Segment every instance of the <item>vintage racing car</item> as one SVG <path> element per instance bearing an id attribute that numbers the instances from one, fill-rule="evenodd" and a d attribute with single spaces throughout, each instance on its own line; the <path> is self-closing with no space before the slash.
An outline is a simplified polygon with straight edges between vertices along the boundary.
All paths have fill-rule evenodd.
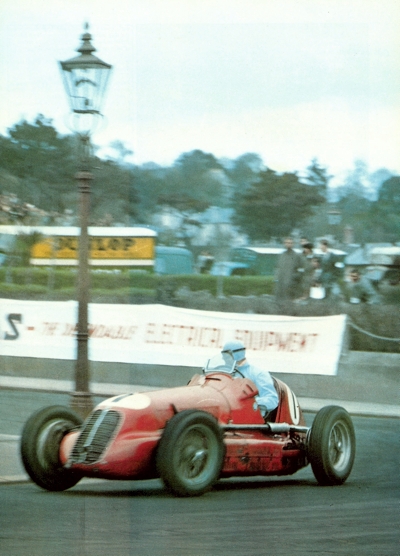
<path id="1" fill-rule="evenodd" d="M 316 414 L 311 428 L 307 427 L 295 395 L 284 382 L 274 379 L 280 402 L 274 416 L 266 423 L 254 399 L 258 392 L 253 382 L 246 378 L 234 377 L 234 361 L 230 363 L 219 355 L 209 360 L 202 374 L 195 375 L 186 386 L 120 395 L 101 402 L 83 423 L 80 417 L 65 406 L 52 406 L 40 410 L 30 417 L 23 429 L 20 448 L 23 464 L 31 479 L 39 486 L 50 491 L 60 491 L 73 487 L 82 477 L 131 480 L 161 477 L 166 487 L 174 494 L 180 496 L 200 495 L 211 488 L 219 478 L 235 476 L 254 476 L 289 475 L 310 464 L 318 483 L 325 485 L 338 485 L 345 482 L 351 471 L 355 455 L 355 434 L 351 419 L 346 410 L 338 406 L 326 406 Z"/>

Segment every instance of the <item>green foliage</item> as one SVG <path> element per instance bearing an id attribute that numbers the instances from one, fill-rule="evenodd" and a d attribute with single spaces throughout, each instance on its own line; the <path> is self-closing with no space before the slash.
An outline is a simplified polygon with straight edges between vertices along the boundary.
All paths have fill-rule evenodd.
<path id="1" fill-rule="evenodd" d="M 104 289 L 93 289 L 91 292 L 91 302 L 96 303 L 103 303 L 124 304 L 128 303 L 141 304 L 152 304 L 156 303 L 156 290 L 144 288 L 122 288 L 110 290 L 106 288 Z"/>
<path id="2" fill-rule="evenodd" d="M 32 124 L 23 120 L 8 130 L 9 139 L 3 137 L 0 143 L 0 153 L 1 167 L 19 179 L 18 188 L 12 191 L 20 198 L 45 210 L 62 212 L 66 207 L 63 202 L 63 193 L 74 185 L 73 177 L 76 170 L 74 142 L 70 137 L 61 137 L 52 125 L 50 119 L 46 119 L 43 115 L 38 115 Z"/>
<path id="3" fill-rule="evenodd" d="M 112 295 L 119 293 L 125 295 L 132 295 L 132 292 L 146 292 L 167 291 L 173 295 L 182 288 L 186 288 L 193 292 L 207 291 L 215 296 L 222 284 L 224 295 L 256 295 L 271 294 L 273 289 L 273 279 L 269 277 L 219 277 L 208 275 L 195 274 L 189 275 L 161 276 L 143 271 L 106 271 L 92 270 L 90 274 L 90 287 L 98 296 L 102 292 Z M 76 269 L 32 268 L 10 268 L 0 267 L 0 294 L 6 287 L 8 292 L 14 288 L 18 291 L 30 291 L 30 288 L 40 288 L 55 292 L 63 290 L 74 292 L 77 275 Z"/>
<path id="4" fill-rule="evenodd" d="M 312 214 L 313 207 L 324 202 L 324 198 L 319 192 L 317 188 L 302 183 L 295 173 L 285 173 L 281 175 L 268 169 L 260 173 L 258 181 L 250 185 L 241 198 L 237 211 L 237 222 L 242 230 L 253 240 L 263 240 L 286 235 Z"/>
<path id="5" fill-rule="evenodd" d="M 43 268 L 28 267 L 24 268 L 18 267 L 4 267 L 0 267 L 0 284 L 7 283 L 25 287 L 33 285 L 48 288 L 57 289 L 70 288 L 75 287 L 77 272 L 75 269 L 65 269 Z"/>
<path id="6" fill-rule="evenodd" d="M 163 192 L 167 169 L 153 163 L 149 163 L 133 169 L 133 182 L 135 190 L 137 193 L 137 199 L 140 213 L 145 215 L 153 213 Z"/>
<path id="7" fill-rule="evenodd" d="M 318 189 L 320 194 L 326 198 L 327 197 L 329 182 L 333 176 L 327 174 L 327 169 L 321 166 L 320 165 L 317 159 L 313 159 L 310 164 L 307 168 L 307 173 L 305 177 L 305 183 Z"/>
<path id="8" fill-rule="evenodd" d="M 134 185 L 137 193 L 141 214 L 154 212 L 157 207 L 164 205 L 169 206 L 185 213 L 191 213 L 204 210 L 211 205 L 220 205 L 224 195 L 223 184 L 223 169 L 213 155 L 197 150 L 190 152 L 182 154 L 170 168 L 164 168 L 152 163 L 137 167 L 133 171 Z"/>
<path id="9" fill-rule="evenodd" d="M 222 281 L 222 290 L 224 295 L 229 296 L 251 296 L 272 295 L 274 290 L 274 278 L 270 276 L 257 277 L 253 276 L 244 276 L 242 277 L 224 277 Z"/>
<path id="10" fill-rule="evenodd" d="M 34 232 L 30 234 L 18 234 L 15 245 L 14 249 L 14 253 L 20 258 L 20 264 L 23 266 L 29 266 L 30 260 L 30 255 L 32 246 L 38 242 L 42 238 L 41 234 L 37 232 Z"/>
<path id="11" fill-rule="evenodd" d="M 45 286 L 37 284 L 31 284 L 28 286 L 20 284 L 12 283 L 0 283 L 0 294 L 3 296 L 10 294 L 14 297 L 24 299 L 26 295 L 35 299 L 38 294 L 43 295 L 48 294 L 48 288 Z"/>
<path id="12" fill-rule="evenodd" d="M 385 181 L 382 185 L 379 192 L 378 201 L 379 204 L 385 206 L 398 213 L 400 213 L 400 177 L 396 176 L 397 177 L 392 177 Z"/>
<path id="13" fill-rule="evenodd" d="M 191 152 L 182 154 L 168 171 L 165 177 L 165 187 L 158 199 L 158 203 L 167 205 L 178 209 L 183 212 L 196 212 L 205 210 L 208 206 L 213 205 L 221 206 L 221 202 L 223 198 L 223 185 L 221 179 L 222 168 L 216 159 L 212 154 L 205 153 L 199 150 L 195 150 Z"/>
<path id="14" fill-rule="evenodd" d="M 380 188 L 377 202 L 371 206 L 369 215 L 371 221 L 380 241 L 397 241 L 400 236 L 400 177 L 394 176 L 384 181 Z"/>
<path id="15" fill-rule="evenodd" d="M 343 183 L 336 191 L 338 199 L 336 204 L 341 213 L 341 227 L 351 226 L 356 241 L 361 243 L 389 241 L 398 241 L 400 232 L 398 214 L 398 206 L 396 207 L 396 196 L 391 191 L 388 201 L 384 201 L 386 192 L 387 183 L 391 184 L 394 179 L 394 193 L 396 189 L 396 182 L 399 178 L 393 176 L 387 169 L 380 169 L 369 175 L 366 164 L 362 161 L 356 159 L 353 169 L 347 173 Z M 378 193 L 378 199 L 375 201 L 376 193 Z"/>
<path id="16" fill-rule="evenodd" d="M 170 167 L 149 163 L 138 166 L 129 165 L 126 160 L 132 153 L 120 140 L 109 145 L 116 155 L 106 160 L 93 156 L 89 166 L 95 178 L 92 183 L 90 225 L 132 224 L 147 222 L 163 204 L 177 210 L 182 218 L 190 219 L 192 214 L 203 211 L 210 206 L 233 208 L 232 224 L 248 235 L 250 241 L 265 241 L 272 237 L 284 236 L 299 228 L 310 237 L 333 233 L 341 240 L 345 226 L 352 226 L 356 242 L 400 241 L 399 177 L 382 168 L 370 174 L 364 161 L 356 160 L 340 186 L 329 190 L 330 174 L 315 158 L 311 161 L 301 181 L 296 173 L 279 174 L 266 168 L 258 153 L 246 153 L 234 159 L 217 160 L 214 155 L 197 149 L 183 154 Z M 68 223 L 77 224 L 78 189 L 74 177 L 78 169 L 81 149 L 79 138 L 74 135 L 61 136 L 52 124 L 52 120 L 40 114 L 30 122 L 23 119 L 8 130 L 7 136 L 0 136 L 0 193 L 12 193 L 23 203 L 34 205 L 48 214 L 29 217 L 23 212 L 1 212 L 4 224 L 15 222 L 28 225 L 57 224 L 63 221 L 62 215 L 68 210 Z M 341 222 L 333 231 L 329 225 L 324 208 L 334 192 L 337 197 L 336 204 L 341 213 Z M 165 242 L 171 243 L 183 238 L 181 230 L 166 232 Z M 222 239 L 215 235 L 215 247 L 219 249 Z"/>
<path id="17" fill-rule="evenodd" d="M 23 120 L 8 130 L 9 137 L 0 137 L 0 167 L 2 176 L 10 176 L 5 183 L 10 185 L 9 190 L 24 202 L 32 204 L 52 214 L 62 214 L 68 208 L 76 214 L 77 190 L 75 175 L 79 167 L 81 146 L 77 136 L 60 136 L 52 125 L 52 121 L 39 114 L 32 124 Z M 91 205 L 92 222 L 101 225 L 109 225 L 116 222 L 126 224 L 137 215 L 137 196 L 133 184 L 133 172 L 131 168 L 113 161 L 93 157 L 90 163 L 90 169 L 96 177 L 92 186 Z M 47 219 L 43 224 L 52 224 L 51 219 Z M 123 148 L 117 144 L 119 151 Z M 129 152 L 124 151 L 125 156 Z"/>
<path id="18" fill-rule="evenodd" d="M 259 174 L 264 168 L 264 164 L 260 156 L 255 153 L 245 153 L 237 158 L 233 161 L 225 161 L 224 167 L 227 175 L 232 182 L 236 192 L 242 192 L 248 188 L 248 186 L 257 181 Z"/>
<path id="19" fill-rule="evenodd" d="M 221 285 L 224 295 L 260 295 L 272 293 L 273 283 L 273 279 L 269 277 L 220 277 L 203 274 L 194 274 L 192 275 L 160 276 L 156 276 L 157 288 L 167 288 L 175 292 L 179 291 L 182 288 L 186 288 L 193 292 L 203 291 L 207 291 L 216 296 Z"/>
<path id="20" fill-rule="evenodd" d="M 367 237 L 364 232 L 367 232 L 366 219 L 371 207 L 371 202 L 368 198 L 367 185 L 367 169 L 365 164 L 361 161 L 356 161 L 353 170 L 347 173 L 344 184 L 340 187 L 338 192 L 340 197 L 336 207 L 341 211 L 342 219 L 345 223 L 350 223 L 360 241 L 367 241 Z"/>
<path id="21" fill-rule="evenodd" d="M 93 173 L 95 178 L 91 191 L 91 220 L 93 224 L 104 225 L 109 225 L 113 223 L 120 223 L 127 225 L 138 216 L 138 197 L 134 185 L 134 177 L 133 170 L 128 167 L 120 165 L 116 162 L 108 160 L 104 161 L 97 159 Z"/>

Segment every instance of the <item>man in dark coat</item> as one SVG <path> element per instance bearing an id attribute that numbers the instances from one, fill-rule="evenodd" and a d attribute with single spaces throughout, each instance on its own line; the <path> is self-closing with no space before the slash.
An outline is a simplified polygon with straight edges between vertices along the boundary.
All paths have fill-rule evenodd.
<path id="1" fill-rule="evenodd" d="M 310 289 L 313 285 L 314 265 L 313 267 L 312 261 L 314 257 L 313 252 L 314 245 L 310 242 L 307 241 L 302 243 L 302 249 L 303 247 L 302 255 L 303 273 L 302 280 L 302 284 L 301 291 L 302 299 L 308 299 L 310 295 Z"/>
<path id="2" fill-rule="evenodd" d="M 327 298 L 331 296 L 334 285 L 337 281 L 340 275 L 340 267 L 342 266 L 338 258 L 329 248 L 329 243 L 326 239 L 322 239 L 320 243 L 320 248 L 322 253 L 320 257 L 320 263 L 322 271 L 321 276 L 321 284 L 325 289 Z"/>
<path id="3" fill-rule="evenodd" d="M 280 256 L 278 262 L 276 272 L 276 287 L 275 294 L 277 299 L 282 300 L 289 300 L 299 298 L 301 295 L 301 286 L 304 269 L 301 255 L 293 250 L 293 240 L 290 236 L 284 239 L 284 242 L 286 249 Z"/>

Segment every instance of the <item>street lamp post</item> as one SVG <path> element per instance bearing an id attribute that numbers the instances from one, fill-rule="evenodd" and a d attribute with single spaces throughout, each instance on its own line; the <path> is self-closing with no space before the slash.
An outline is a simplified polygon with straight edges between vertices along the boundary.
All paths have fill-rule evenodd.
<path id="1" fill-rule="evenodd" d="M 65 87 L 70 103 L 72 115 L 72 128 L 79 136 L 81 148 L 80 170 L 76 175 L 79 193 L 80 230 L 78 250 L 78 275 L 77 296 L 78 300 L 77 351 L 75 370 L 75 390 L 72 395 L 71 406 L 79 415 L 86 416 L 93 407 L 92 397 L 89 386 L 88 329 L 89 277 L 89 244 L 88 227 L 90 207 L 90 184 L 93 177 L 90 171 L 90 161 L 91 147 L 90 138 L 101 117 L 100 110 L 112 66 L 93 55 L 95 49 L 91 43 L 91 36 L 86 23 L 85 30 L 81 38 L 82 44 L 77 50 L 79 55 L 64 62 L 59 62 Z"/>
<path id="2" fill-rule="evenodd" d="M 339 235 L 341 219 L 341 211 L 334 205 L 332 205 L 330 209 L 328 211 L 328 223 L 330 227 L 331 231 L 332 238 L 340 241 Z"/>

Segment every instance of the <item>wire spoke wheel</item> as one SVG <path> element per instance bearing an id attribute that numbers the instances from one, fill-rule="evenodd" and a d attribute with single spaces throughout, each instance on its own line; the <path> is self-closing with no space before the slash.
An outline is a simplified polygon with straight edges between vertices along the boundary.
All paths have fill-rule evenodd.
<path id="1" fill-rule="evenodd" d="M 218 478 L 222 467 L 224 452 L 224 447 L 222 439 L 222 434 L 214 417 L 204 411 L 190 410 L 185 410 L 173 417 L 167 424 L 157 450 L 157 468 L 167 488 L 176 495 L 181 496 L 199 495 L 209 490 Z"/>
<path id="2" fill-rule="evenodd" d="M 354 462 L 355 454 L 355 433 L 352 421 L 347 411 L 340 407 L 336 406 L 327 406 L 319 411 L 314 420 L 308 442 L 308 457 L 310 461 L 314 475 L 319 483 L 323 485 L 335 485 L 344 483 L 350 474 Z"/>
<path id="3" fill-rule="evenodd" d="M 332 466 L 338 471 L 342 470 L 346 467 L 351 456 L 351 439 L 349 431 L 345 424 L 342 422 L 338 422 L 332 428 L 329 440 L 329 455 Z"/>
<path id="4" fill-rule="evenodd" d="M 202 473 L 207 473 L 207 467 L 211 463 L 213 443 L 215 444 L 215 438 L 208 427 L 200 424 L 191 427 L 184 432 L 176 449 L 175 455 L 175 459 L 182 475 L 189 481 L 201 480 Z"/>

